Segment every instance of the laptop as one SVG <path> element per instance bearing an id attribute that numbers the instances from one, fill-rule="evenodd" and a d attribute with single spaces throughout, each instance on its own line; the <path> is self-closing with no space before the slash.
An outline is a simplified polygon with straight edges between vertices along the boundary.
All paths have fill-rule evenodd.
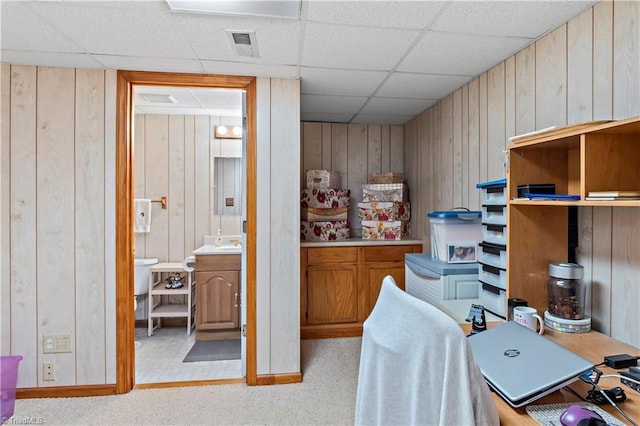
<path id="1" fill-rule="evenodd" d="M 595 367 L 593 363 L 543 336 L 513 321 L 508 322 L 469 336 L 468 341 L 476 362 L 490 387 L 494 390 L 513 407 L 520 407 L 551 393 L 578 379 L 580 375 Z"/>

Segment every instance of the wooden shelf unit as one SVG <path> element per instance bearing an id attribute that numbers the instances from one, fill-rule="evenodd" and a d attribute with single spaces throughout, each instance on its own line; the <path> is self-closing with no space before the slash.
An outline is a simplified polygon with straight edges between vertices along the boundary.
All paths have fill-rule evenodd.
<path id="1" fill-rule="evenodd" d="M 186 318 L 187 322 L 186 331 L 189 336 L 194 328 L 195 300 L 195 283 L 192 279 L 192 273 L 184 270 L 182 263 L 158 263 L 150 267 L 149 272 L 148 313 L 148 337 L 152 336 L 155 330 L 162 326 L 162 318 Z M 166 279 L 172 273 L 180 273 L 185 275 L 184 286 L 178 289 L 165 289 Z M 164 296 L 175 296 L 177 295 L 185 297 L 185 302 L 178 304 L 167 303 L 162 300 Z"/>
<path id="2" fill-rule="evenodd" d="M 640 191 L 640 116 L 630 119 L 603 123 L 599 122 L 592 125 L 572 126 L 517 139 L 515 144 L 508 146 L 507 196 L 508 200 L 507 229 L 507 298 L 523 298 L 540 312 L 547 310 L 547 284 L 549 263 L 567 261 L 568 243 L 568 207 L 576 206 L 639 207 L 640 200 L 616 201 L 586 201 L 585 197 L 592 191 L 626 190 Z M 517 185 L 554 183 L 558 194 L 575 194 L 580 196 L 580 201 L 526 200 L 517 200 Z"/>

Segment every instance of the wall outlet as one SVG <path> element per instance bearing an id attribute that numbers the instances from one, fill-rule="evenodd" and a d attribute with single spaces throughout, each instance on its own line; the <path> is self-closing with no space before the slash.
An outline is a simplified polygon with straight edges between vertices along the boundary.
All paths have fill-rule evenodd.
<path id="1" fill-rule="evenodd" d="M 71 334 L 46 334 L 43 336 L 44 344 L 44 353 L 72 353 L 73 343 Z"/>
<path id="2" fill-rule="evenodd" d="M 52 362 L 48 363 L 44 363 L 43 366 L 43 380 L 46 381 L 54 381 L 56 380 L 55 369 L 55 364 Z"/>

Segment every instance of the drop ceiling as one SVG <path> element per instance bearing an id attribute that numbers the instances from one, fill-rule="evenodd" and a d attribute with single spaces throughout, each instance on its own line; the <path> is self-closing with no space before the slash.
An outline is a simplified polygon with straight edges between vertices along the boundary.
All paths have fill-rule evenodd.
<path id="1" fill-rule="evenodd" d="M 297 5 L 298 16 L 293 18 L 219 14 L 198 14 L 172 11 L 165 0 L 129 1 L 3 1 L 0 16 L 2 22 L 0 60 L 5 63 L 46 66 L 237 75 L 301 79 L 301 120 L 373 124 L 403 124 L 468 82 L 550 31 L 563 24 L 593 5 L 594 1 L 328 1 L 322 0 L 241 2 L 247 4 Z M 198 108 L 234 115 L 241 95 L 217 92 L 204 93 L 188 89 L 169 94 L 166 89 L 161 92 L 188 103 L 189 112 Z M 231 42 L 228 30 L 255 32 L 257 57 L 240 56 Z M 179 104 L 145 105 L 138 97 L 135 102 L 151 111 L 175 111 Z"/>

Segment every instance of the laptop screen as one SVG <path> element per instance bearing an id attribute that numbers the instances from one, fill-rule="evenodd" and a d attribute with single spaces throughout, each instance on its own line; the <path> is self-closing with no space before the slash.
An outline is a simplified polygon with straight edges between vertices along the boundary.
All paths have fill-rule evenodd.
<path id="1" fill-rule="evenodd" d="M 593 363 L 543 336 L 536 333 L 512 321 L 500 325 L 470 336 L 468 340 L 472 350 L 473 356 L 489 385 L 505 399 L 513 408 L 525 405 L 550 393 L 576 380 L 580 374 L 594 367 Z"/>

